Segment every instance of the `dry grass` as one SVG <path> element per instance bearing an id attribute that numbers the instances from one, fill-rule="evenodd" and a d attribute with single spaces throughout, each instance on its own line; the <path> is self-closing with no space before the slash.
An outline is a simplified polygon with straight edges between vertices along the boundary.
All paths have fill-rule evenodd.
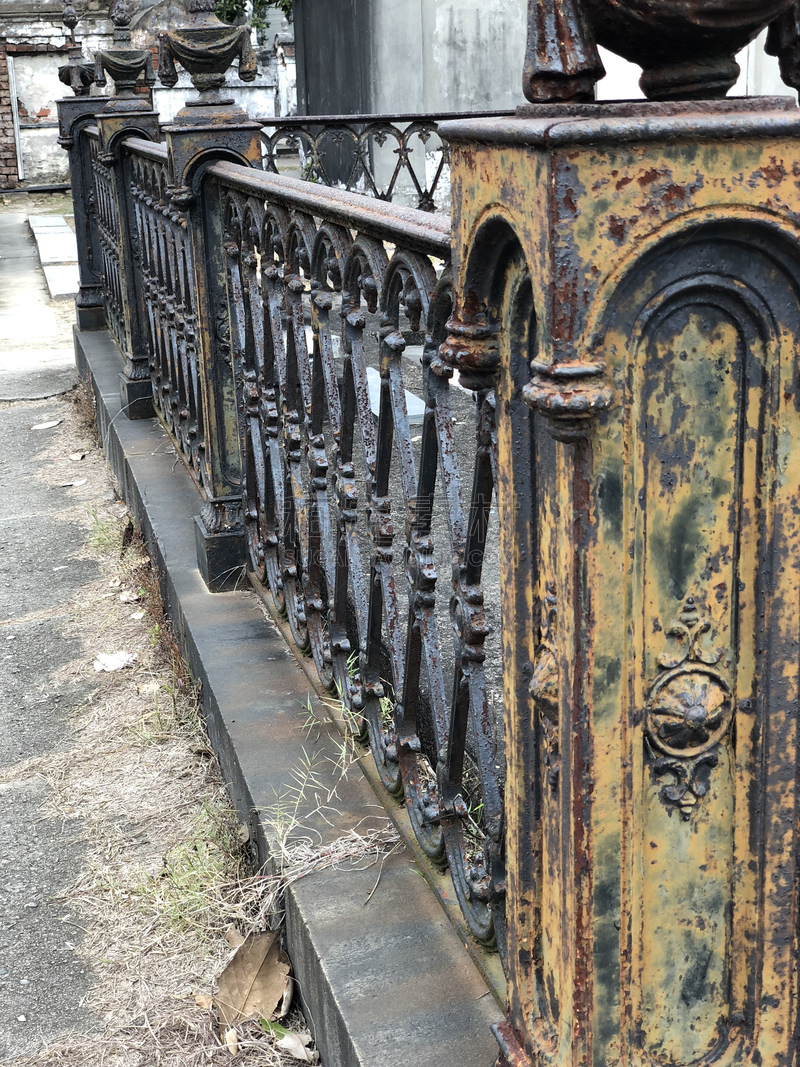
<path id="1" fill-rule="evenodd" d="M 294 784 L 270 814 L 281 846 L 277 872 L 255 874 L 200 716 L 199 693 L 188 672 L 158 596 L 158 584 L 143 545 L 124 506 L 110 494 L 107 470 L 89 435 L 90 406 L 85 394 L 75 402 L 60 401 L 65 424 L 42 453 L 41 477 L 55 486 L 63 483 L 66 455 L 86 452 L 78 464 L 87 484 L 71 490 L 63 514 L 85 530 L 85 541 L 73 555 L 96 560 L 100 575 L 59 613 L 64 633 L 81 635 L 84 651 L 61 672 L 77 680 L 93 679 L 94 689 L 73 720 L 69 748 L 15 765 L 0 774 L 0 782 L 40 776 L 49 787 L 46 815 L 61 821 L 66 834 L 80 835 L 87 843 L 85 867 L 64 897 L 74 918 L 76 948 L 95 978 L 87 1003 L 98 1023 L 92 1033 L 72 1034 L 13 1061 L 17 1067 L 44 1065 L 83 1067 L 192 1067 L 202 1064 L 240 1063 L 272 1067 L 297 1062 L 275 1046 L 275 1039 L 254 1023 L 239 1026 L 239 1051 L 234 1057 L 221 1041 L 214 1009 L 205 1007 L 216 976 L 232 955 L 224 934 L 233 923 L 244 934 L 276 924 L 285 887 L 311 871 L 345 862 L 374 863 L 398 840 L 387 822 L 341 839 L 326 848 L 297 829 L 300 808 L 323 814 L 335 804 L 335 786 L 324 786 L 313 764 L 297 770 Z M 107 674 L 93 672 L 95 654 L 122 650 L 137 656 L 132 666 Z M 344 746 L 341 754 L 340 778 L 361 754 Z M 301 1031 L 306 1025 L 298 1011 L 283 1022 Z"/>

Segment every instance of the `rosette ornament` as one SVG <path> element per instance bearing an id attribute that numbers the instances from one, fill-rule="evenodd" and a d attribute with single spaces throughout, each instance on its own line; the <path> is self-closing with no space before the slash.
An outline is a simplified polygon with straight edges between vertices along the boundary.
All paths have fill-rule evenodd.
<path id="1" fill-rule="evenodd" d="M 110 16 L 114 26 L 113 49 L 98 51 L 95 57 L 95 79 L 98 86 L 103 87 L 107 84 L 106 75 L 110 76 L 115 85 L 115 94 L 105 107 L 104 111 L 151 111 L 151 105 L 149 100 L 136 95 L 135 90 L 140 75 L 144 75 L 144 84 L 151 88 L 155 83 L 151 51 L 147 49 L 131 49 L 130 22 L 138 6 L 138 1 L 115 0 L 110 9 Z"/>
<path id="2" fill-rule="evenodd" d="M 83 58 L 81 45 L 76 42 L 74 30 L 79 20 L 76 8 L 68 1 L 63 9 L 62 22 L 70 30 L 70 44 L 68 50 L 68 63 L 59 67 L 58 74 L 59 80 L 64 84 L 70 87 L 76 96 L 88 96 L 95 77 L 93 66 L 82 62 Z"/>
<path id="3" fill-rule="evenodd" d="M 238 77 L 245 82 L 253 81 L 257 74 L 257 58 L 251 44 L 249 26 L 229 26 L 214 15 L 215 0 L 188 0 L 187 8 L 191 17 L 188 26 L 160 33 L 158 74 L 160 82 L 169 88 L 175 86 L 178 76 L 175 65 L 176 59 L 189 74 L 193 85 L 201 94 L 195 104 L 215 105 L 221 103 L 219 91 L 225 84 L 226 71 L 238 57 Z"/>
<path id="4" fill-rule="evenodd" d="M 710 620 L 700 613 L 695 598 L 686 597 L 680 617 L 669 624 L 666 634 L 676 644 L 674 649 L 658 657 L 660 675 L 650 688 L 644 719 L 645 738 L 654 780 L 671 779 L 661 790 L 661 798 L 670 810 L 677 807 L 683 820 L 689 820 L 698 802 L 710 790 L 710 773 L 719 763 L 718 751 L 729 733 L 733 712 L 733 701 L 730 687 L 717 666 L 723 655 L 723 649 L 705 643 L 712 628 Z"/>

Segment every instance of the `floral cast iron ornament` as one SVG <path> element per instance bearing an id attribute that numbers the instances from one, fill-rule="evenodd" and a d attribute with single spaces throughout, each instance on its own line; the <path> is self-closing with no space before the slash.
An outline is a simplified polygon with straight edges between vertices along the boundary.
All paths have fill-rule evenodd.
<path id="1" fill-rule="evenodd" d="M 650 688 L 645 715 L 645 734 L 651 770 L 657 780 L 669 774 L 675 781 L 662 787 L 661 798 L 669 807 L 677 807 L 683 819 L 688 821 L 698 801 L 708 792 L 710 771 L 718 764 L 717 749 L 728 733 L 732 714 L 731 689 L 716 667 L 722 656 L 722 649 L 704 647 L 701 639 L 712 629 L 709 620 L 699 614 L 694 599 L 688 596 L 678 620 L 671 623 L 666 635 L 678 640 L 677 652 L 663 654 L 659 659 L 659 666 L 664 672 Z"/>

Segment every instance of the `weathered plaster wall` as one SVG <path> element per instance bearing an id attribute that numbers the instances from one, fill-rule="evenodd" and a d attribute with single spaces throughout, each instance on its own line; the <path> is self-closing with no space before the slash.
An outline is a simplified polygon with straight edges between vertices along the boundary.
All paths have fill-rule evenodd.
<path id="1" fill-rule="evenodd" d="M 259 74 L 254 82 L 247 84 L 239 82 L 234 73 L 229 73 L 225 93 L 226 98 L 231 98 L 253 118 L 271 118 L 275 113 L 276 85 L 275 65 L 259 60 Z M 161 124 L 171 123 L 187 99 L 192 99 L 197 95 L 191 84 L 189 77 L 184 71 L 180 71 L 178 84 L 173 88 L 168 89 L 157 84 L 153 92 L 154 106 L 159 113 Z"/>
<path id="2" fill-rule="evenodd" d="M 34 185 L 66 182 L 70 179 L 66 153 L 58 144 L 58 127 L 46 126 L 41 128 L 31 127 L 21 129 L 21 140 L 24 170 L 24 183 Z"/>
<path id="3" fill-rule="evenodd" d="M 17 153 L 22 157 L 25 184 L 41 184 L 64 181 L 67 177 L 66 155 L 57 145 L 57 118 L 55 102 L 67 92 L 58 79 L 58 68 L 67 60 L 68 32 L 62 23 L 63 0 L 0 0 L 0 37 L 13 64 L 19 119 L 19 144 L 15 147 L 11 122 L 11 99 L 4 105 L 4 92 L 0 87 L 0 131 L 9 128 L 13 153 L 13 176 L 3 169 L 4 160 L 0 158 L 0 184 L 10 188 L 17 184 Z M 85 40 L 84 50 L 87 55 L 110 40 L 110 24 L 107 18 L 107 5 L 97 0 L 89 0 L 81 9 L 83 20 L 80 26 Z M 0 77 L 8 63 L 0 62 Z"/>
<path id="4" fill-rule="evenodd" d="M 519 101 L 525 36 L 526 0 L 372 0 L 372 38 L 373 47 L 372 94 L 376 111 L 469 111 L 513 108 Z"/>

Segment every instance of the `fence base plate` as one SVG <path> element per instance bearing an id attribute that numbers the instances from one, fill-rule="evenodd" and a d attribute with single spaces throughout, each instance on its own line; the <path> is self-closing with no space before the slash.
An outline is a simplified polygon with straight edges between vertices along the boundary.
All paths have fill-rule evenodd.
<path id="1" fill-rule="evenodd" d="M 150 380 L 142 381 L 128 379 L 123 373 L 119 375 L 120 388 L 120 400 L 123 412 L 130 419 L 152 418 L 155 414 L 152 399 L 152 384 Z"/>
<path id="2" fill-rule="evenodd" d="M 208 589 L 213 592 L 230 591 L 242 583 L 244 571 L 245 555 L 245 539 L 242 533 L 208 533 L 200 516 L 195 516 L 195 538 L 198 567 Z"/>

